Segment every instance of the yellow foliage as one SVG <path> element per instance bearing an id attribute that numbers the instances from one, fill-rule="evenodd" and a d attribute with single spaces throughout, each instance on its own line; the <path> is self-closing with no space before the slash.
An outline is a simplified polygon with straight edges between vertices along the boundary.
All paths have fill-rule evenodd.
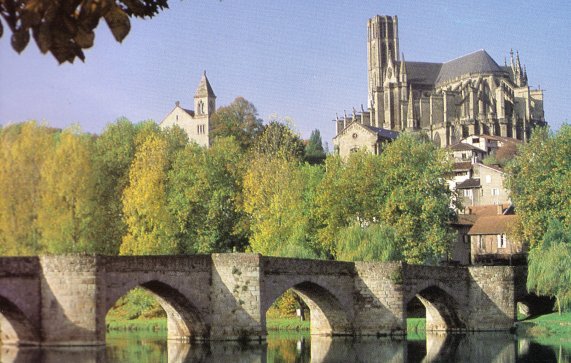
<path id="1" fill-rule="evenodd" d="M 47 156 L 51 153 L 53 146 L 53 132 L 49 132 L 46 127 L 39 126 L 33 121 L 4 128 L 0 134 L 0 253 L 4 255 L 28 255 L 40 253 L 39 238 L 36 216 L 40 207 L 40 194 L 41 178 L 40 171 Z"/>
<path id="2" fill-rule="evenodd" d="M 173 222 L 168 210 L 166 200 L 166 177 L 169 164 L 168 155 L 168 144 L 166 140 L 156 133 L 149 133 L 144 140 L 138 146 L 129 173 L 130 184 L 125 190 L 123 196 L 123 210 L 129 232 L 124 237 L 120 249 L 120 254 L 127 255 L 173 254 L 177 252 L 175 239 L 173 237 Z"/>

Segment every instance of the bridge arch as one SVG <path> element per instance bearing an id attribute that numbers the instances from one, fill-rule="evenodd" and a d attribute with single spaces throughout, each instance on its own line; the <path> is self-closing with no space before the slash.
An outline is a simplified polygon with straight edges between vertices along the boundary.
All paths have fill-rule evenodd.
<path id="1" fill-rule="evenodd" d="M 3 296 L 0 296 L 0 340 L 2 344 L 17 345 L 38 345 L 40 340 L 38 334 L 38 330 L 34 327 L 32 323 L 19 307 Z"/>
<path id="2" fill-rule="evenodd" d="M 343 304 L 339 298 L 332 292 L 320 284 L 309 280 L 304 280 L 276 291 L 272 295 L 267 297 L 263 306 L 263 316 L 276 299 L 289 289 L 299 296 L 309 308 L 310 312 L 310 331 L 312 335 L 324 335 L 328 336 L 335 335 L 346 335 L 351 333 L 351 326 L 347 308 L 344 308 Z"/>
<path id="3" fill-rule="evenodd" d="M 105 310 L 105 315 L 119 298 L 123 296 L 136 287 L 140 287 L 151 293 L 166 313 L 167 317 L 168 340 L 192 341 L 209 339 L 209 328 L 196 307 L 192 304 L 188 298 L 177 289 L 159 280 L 154 279 L 140 283 L 132 283 L 119 290 L 114 291 L 108 297 Z"/>
<path id="4" fill-rule="evenodd" d="M 415 300 L 420 302 L 424 306 L 426 314 L 426 331 L 458 331 L 466 329 L 466 324 L 462 319 L 460 314 L 461 308 L 452 294 L 446 291 L 442 287 L 435 285 L 431 285 L 420 289 L 407 303 L 407 311 L 414 304 Z"/>

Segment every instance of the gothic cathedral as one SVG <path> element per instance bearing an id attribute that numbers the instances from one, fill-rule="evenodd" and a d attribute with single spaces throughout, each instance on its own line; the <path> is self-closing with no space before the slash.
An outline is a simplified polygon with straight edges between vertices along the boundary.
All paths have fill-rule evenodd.
<path id="1" fill-rule="evenodd" d="M 510 52 L 510 59 L 500 66 L 483 49 L 443 63 L 416 62 L 406 61 L 399 51 L 398 16 L 376 16 L 368 20 L 368 108 L 336 119 L 336 135 L 334 139 L 335 148 L 342 155 L 359 148 L 364 147 L 378 154 L 381 150 L 383 141 L 392 139 L 401 131 L 424 131 L 433 142 L 442 147 L 454 144 L 466 137 L 474 135 L 490 135 L 526 141 L 533 127 L 537 125 L 545 125 L 543 106 L 543 90 L 528 87 L 526 67 L 521 65 L 519 53 Z"/>

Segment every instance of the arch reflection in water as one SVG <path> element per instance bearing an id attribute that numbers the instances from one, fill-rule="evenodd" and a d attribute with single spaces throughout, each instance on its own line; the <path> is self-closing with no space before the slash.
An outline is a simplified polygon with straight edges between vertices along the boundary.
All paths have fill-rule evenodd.
<path id="1" fill-rule="evenodd" d="M 542 345 L 522 339 L 518 340 L 509 334 L 484 333 L 472 334 L 428 334 L 426 340 L 410 341 L 385 338 L 375 338 L 355 339 L 347 337 L 304 336 L 270 338 L 267 343 L 257 343 L 241 344 L 234 342 L 212 342 L 208 344 L 191 344 L 161 339 L 135 340 L 131 339 L 108 341 L 108 347 L 74 347 L 56 348 L 20 347 L 8 345 L 0 346 L 0 363 L 44 363 L 67 362 L 92 363 L 199 363 L 222 362 L 267 363 L 290 362 L 308 363 L 367 362 L 415 363 L 428 362 L 496 362 L 500 363 L 523 362 L 571 362 L 571 351 L 561 346 L 552 347 Z"/>

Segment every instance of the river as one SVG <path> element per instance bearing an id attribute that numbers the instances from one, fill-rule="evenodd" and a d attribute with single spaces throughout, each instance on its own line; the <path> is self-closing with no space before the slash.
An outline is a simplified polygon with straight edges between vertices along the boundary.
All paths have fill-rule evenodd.
<path id="1" fill-rule="evenodd" d="M 54 363 L 58 362 L 99 363 L 182 363 L 207 362 L 271 363 L 286 362 L 312 363 L 323 362 L 472 362 L 496 362 L 500 363 L 519 362 L 571 362 L 571 351 L 569 342 L 565 346 L 557 345 L 544 345 L 506 333 L 474 333 L 470 334 L 432 334 L 414 339 L 397 339 L 368 337 L 356 339 L 345 337 L 319 337 L 300 334 L 270 334 L 266 342 L 242 344 L 234 342 L 213 342 L 209 344 L 189 344 L 167 341 L 164 336 L 150 335 L 122 334 L 107 336 L 107 347 L 45 348 L 19 348 L 7 346 L 0 346 L 0 362 L 5 363 Z"/>

